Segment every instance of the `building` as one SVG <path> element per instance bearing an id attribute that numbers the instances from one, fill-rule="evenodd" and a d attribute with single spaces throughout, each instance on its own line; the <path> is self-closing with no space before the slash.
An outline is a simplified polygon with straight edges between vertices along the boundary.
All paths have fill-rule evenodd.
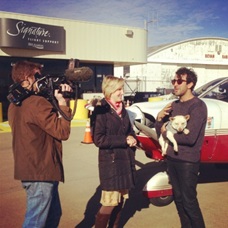
<path id="1" fill-rule="evenodd" d="M 9 103 L 6 98 L 9 86 L 12 82 L 10 76 L 11 68 L 11 64 L 19 60 L 28 60 L 42 63 L 44 66 L 43 75 L 49 74 L 54 75 L 64 74 L 65 70 L 68 66 L 69 58 L 78 59 L 78 67 L 87 66 L 93 70 L 93 77 L 87 82 L 80 83 L 80 94 L 90 92 L 94 93 L 101 92 L 101 84 L 103 76 L 114 73 L 114 67 L 128 65 L 141 64 L 146 62 L 147 54 L 147 30 L 140 28 L 105 24 L 82 21 L 70 20 L 27 15 L 0 11 L 0 101 L 3 105 L 4 120 L 6 117 L 6 113 Z"/>
<path id="2" fill-rule="evenodd" d="M 172 87 L 170 81 L 179 67 L 186 66 L 194 69 L 198 75 L 197 87 L 213 79 L 220 77 L 228 77 L 228 38 L 210 37 L 204 38 L 196 38 L 175 43 L 148 48 L 147 63 L 128 67 L 115 67 L 115 75 L 122 76 L 126 76 L 128 84 L 125 91 L 131 94 L 138 91 L 140 92 L 153 91 L 162 91 L 163 87 L 169 91 Z"/>

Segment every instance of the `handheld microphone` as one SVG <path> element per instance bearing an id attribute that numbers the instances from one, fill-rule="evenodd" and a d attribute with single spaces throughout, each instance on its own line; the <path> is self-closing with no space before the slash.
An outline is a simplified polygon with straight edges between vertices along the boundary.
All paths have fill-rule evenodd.
<path id="1" fill-rule="evenodd" d="M 66 79 L 70 81 L 79 82 L 83 82 L 87 81 L 91 79 L 93 75 L 93 71 L 88 67 L 79 67 L 81 68 L 66 69 L 65 72 Z"/>

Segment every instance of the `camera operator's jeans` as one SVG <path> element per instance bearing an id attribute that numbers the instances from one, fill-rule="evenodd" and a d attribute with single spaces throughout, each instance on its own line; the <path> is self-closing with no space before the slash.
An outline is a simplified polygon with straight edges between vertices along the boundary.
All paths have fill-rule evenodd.
<path id="1" fill-rule="evenodd" d="M 32 182 L 22 181 L 22 187 L 26 190 L 27 196 L 27 208 L 23 228 L 39 228 L 43 227 L 52 228 L 57 228 L 59 223 L 62 212 L 61 207 L 58 190 L 58 182 Z"/>
<path id="2" fill-rule="evenodd" d="M 197 198 L 197 193 L 196 189 L 198 180 L 199 167 L 200 163 L 179 162 L 167 160 L 169 178 L 172 185 L 174 197 L 174 201 L 179 215 L 182 228 L 205 228 L 205 226 L 202 214 L 199 205 Z"/>

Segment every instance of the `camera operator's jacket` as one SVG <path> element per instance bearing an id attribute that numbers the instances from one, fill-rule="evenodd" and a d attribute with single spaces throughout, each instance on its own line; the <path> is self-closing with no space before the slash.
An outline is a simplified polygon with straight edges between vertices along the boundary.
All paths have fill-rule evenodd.
<path id="1" fill-rule="evenodd" d="M 10 104 L 8 111 L 8 119 L 12 130 L 13 142 L 13 151 L 15 163 L 14 166 L 14 177 L 19 180 L 26 181 L 64 181 L 64 174 L 62 160 L 62 144 L 61 140 L 67 140 L 70 133 L 70 121 L 68 121 L 63 118 L 59 117 L 58 112 L 53 107 L 51 103 L 41 96 L 36 96 L 32 95 L 24 100 L 21 106 L 15 106 L 14 104 Z M 61 109 L 69 118 L 71 114 L 70 108 L 66 106 L 60 106 Z"/>

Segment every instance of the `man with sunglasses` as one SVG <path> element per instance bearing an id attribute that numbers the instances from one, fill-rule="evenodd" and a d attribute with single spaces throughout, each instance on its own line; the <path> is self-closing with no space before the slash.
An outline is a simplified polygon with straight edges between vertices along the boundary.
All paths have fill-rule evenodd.
<path id="1" fill-rule="evenodd" d="M 197 185 L 200 162 L 200 153 L 204 137 L 207 118 L 207 108 L 204 102 L 197 97 L 194 96 L 192 92 L 197 82 L 197 75 L 193 70 L 184 67 L 177 70 L 174 79 L 171 81 L 173 86 L 173 92 L 179 99 L 165 106 L 158 114 L 155 125 L 158 136 L 161 134 L 166 138 L 166 131 L 165 124 L 170 116 L 183 115 L 189 114 L 190 116 L 188 123 L 189 134 L 175 134 L 174 137 L 178 144 L 178 153 L 174 151 L 172 143 L 169 143 L 167 151 L 167 164 L 170 181 L 172 185 L 175 204 L 179 215 L 182 228 L 204 228 L 205 226 L 204 221 L 197 198 L 197 193 L 196 189 Z"/>

